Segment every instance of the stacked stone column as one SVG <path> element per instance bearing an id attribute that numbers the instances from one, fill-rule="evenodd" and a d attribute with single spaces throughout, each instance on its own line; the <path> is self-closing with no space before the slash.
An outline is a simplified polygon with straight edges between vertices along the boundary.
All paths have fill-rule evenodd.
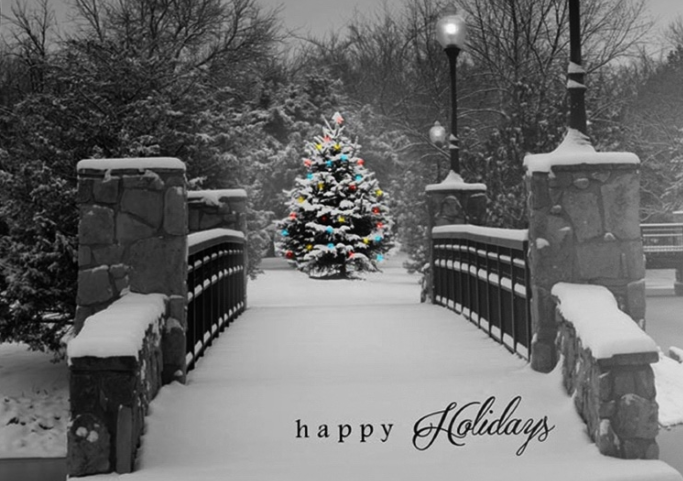
<path id="1" fill-rule="evenodd" d="M 552 166 L 548 172 L 539 171 L 531 172 L 527 176 L 529 219 L 529 237 L 532 290 L 532 328 L 534 334 L 531 353 L 532 367 L 540 372 L 550 372 L 557 363 L 556 339 L 555 304 L 550 293 L 552 286 L 558 282 L 599 284 L 607 287 L 615 296 L 621 309 L 642 324 L 645 314 L 645 270 L 639 219 L 639 172 L 637 163 L 592 163 Z M 602 155 L 594 152 L 591 157 Z"/>
<path id="2" fill-rule="evenodd" d="M 75 323 L 77 333 L 87 317 L 107 307 L 127 289 L 141 294 L 158 293 L 168 296 L 168 314 L 162 337 L 163 363 L 163 383 L 185 379 L 185 348 L 187 252 L 187 205 L 184 164 L 176 158 L 150 158 L 146 159 L 129 159 L 89 160 L 80 162 L 78 168 L 78 202 L 80 213 L 78 261 L 79 265 L 77 308 Z"/>
<path id="3" fill-rule="evenodd" d="M 188 192 L 189 224 L 189 232 L 196 232 L 203 231 L 214 228 L 224 228 L 242 231 L 246 237 L 247 231 L 246 206 L 247 194 L 243 189 L 226 189 L 224 190 L 192 191 Z"/>

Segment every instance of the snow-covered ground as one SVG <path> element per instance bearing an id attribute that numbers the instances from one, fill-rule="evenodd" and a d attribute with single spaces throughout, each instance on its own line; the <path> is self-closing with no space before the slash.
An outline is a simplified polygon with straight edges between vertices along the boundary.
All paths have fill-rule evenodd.
<path id="1" fill-rule="evenodd" d="M 51 355 L 38 352 L 29 352 L 24 344 L 5 343 L 0 346 L 0 458 L 39 457 L 62 457 L 66 455 L 66 428 L 68 421 L 68 393 L 67 370 L 65 362 L 53 363 Z"/>
<path id="2" fill-rule="evenodd" d="M 189 376 L 189 385 L 167 385 L 154 402 L 140 453 L 139 470 L 129 475 L 96 476 L 88 479 L 163 480 L 328 480 L 501 479 L 682 480 L 680 475 L 661 461 L 624 461 L 602 456 L 589 440 L 569 398 L 562 390 L 558 371 L 547 375 L 536 373 L 469 323 L 442 307 L 420 304 L 417 277 L 405 274 L 396 258 L 388 263 L 383 274 L 372 274 L 364 281 L 315 281 L 289 269 L 271 269 L 249 285 L 249 308 L 223 335 Z M 33 402 L 25 405 L 22 416 L 28 420 L 61 417 L 52 429 L 59 439 L 6 450 L 30 437 L 29 421 L 23 433 L 0 420 L 0 457 L 64 455 L 67 399 L 66 367 L 49 363 L 49 356 L 26 352 L 18 345 L 1 345 L 0 350 L 0 395 L 17 408 L 21 397 L 40 400 L 46 390 L 57 403 Z M 462 420 L 476 418 L 479 409 L 492 395 L 489 420 L 495 420 L 519 396 L 518 405 L 511 417 L 553 428 L 543 436 L 539 430 L 519 457 L 517 453 L 529 435 L 468 435 L 453 445 L 443 430 L 430 447 L 421 451 L 430 437 L 414 439 L 414 430 L 420 418 L 447 408 L 454 401 L 459 409 L 473 402 L 458 415 L 454 427 Z M 661 421 L 669 423 L 683 422 L 683 367 L 668 359 L 655 365 Z M 438 413 L 417 425 L 424 428 L 439 421 Z M 318 438 L 323 425 L 327 425 L 329 438 Z M 372 424 L 372 435 L 361 442 L 362 433 L 368 434 Z M 446 417 L 449 423 L 457 410 Z M 342 444 L 338 439 L 349 432 Z"/>

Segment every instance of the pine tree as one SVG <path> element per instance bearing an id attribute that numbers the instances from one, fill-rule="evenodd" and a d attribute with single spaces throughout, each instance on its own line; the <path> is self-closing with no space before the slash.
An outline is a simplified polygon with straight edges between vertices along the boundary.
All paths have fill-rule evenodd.
<path id="1" fill-rule="evenodd" d="M 385 254 L 391 247 L 391 233 L 392 221 L 386 205 L 388 195 L 380 189 L 374 174 L 366 168 L 364 160 L 358 157 L 360 146 L 343 135 L 343 117 L 337 112 L 333 117 L 333 127 L 326 120 L 322 136 L 315 137 L 314 142 L 308 142 L 305 147 L 306 157 L 303 161 L 307 171 L 306 176 L 295 179 L 296 187 L 287 193 L 290 198 L 288 205 L 290 212 L 288 217 L 280 221 L 282 240 L 279 246 L 281 253 L 301 270 L 313 277 L 333 277 L 348 278 L 356 271 L 376 271 Z"/>

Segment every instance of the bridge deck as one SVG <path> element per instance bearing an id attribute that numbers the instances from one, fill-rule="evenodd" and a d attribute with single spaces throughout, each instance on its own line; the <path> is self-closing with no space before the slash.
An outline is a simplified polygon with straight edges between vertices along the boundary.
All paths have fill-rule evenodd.
<path id="1" fill-rule="evenodd" d="M 395 260 L 382 275 L 371 275 L 367 281 L 313 281 L 290 269 L 271 269 L 249 286 L 249 308 L 221 337 L 192 372 L 187 386 L 166 386 L 153 403 L 137 472 L 124 476 L 125 481 L 212 480 L 304 481 L 309 480 L 379 481 L 524 479 L 529 480 L 681 480 L 677 473 L 660 461 L 623 461 L 602 456 L 588 440 L 570 398 L 562 390 L 558 372 L 546 375 L 533 372 L 526 363 L 510 354 L 462 318 L 440 307 L 419 303 L 417 278 L 406 275 Z M 466 435 L 460 448 L 449 443 L 443 431 L 428 450 L 418 451 L 413 444 L 413 426 L 422 417 L 457 402 L 459 407 L 472 402 L 482 402 L 495 395 L 489 422 L 500 417 L 504 409 L 517 395 L 522 401 L 509 418 L 541 420 L 545 415 L 553 428 L 544 443 L 534 438 L 520 457 L 515 454 L 528 436 Z M 477 418 L 478 406 L 469 406 L 457 417 L 453 432 L 461 420 Z M 361 424 L 373 425 L 374 434 L 361 444 Z M 297 438 L 297 421 L 307 426 L 309 438 Z M 350 435 L 340 444 L 340 425 L 350 425 Z M 317 438 L 320 425 L 328 425 L 330 438 Z M 382 426 L 392 425 L 388 438 Z"/>

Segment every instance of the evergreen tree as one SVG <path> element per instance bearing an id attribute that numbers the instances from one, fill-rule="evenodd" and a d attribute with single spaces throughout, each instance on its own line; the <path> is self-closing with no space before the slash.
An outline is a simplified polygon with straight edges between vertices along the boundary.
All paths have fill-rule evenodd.
<path id="1" fill-rule="evenodd" d="M 280 221 L 282 240 L 279 246 L 281 252 L 301 270 L 314 277 L 350 277 L 353 271 L 378 271 L 377 264 L 384 260 L 384 255 L 391 247 L 391 233 L 392 221 L 386 205 L 387 195 L 380 189 L 374 174 L 366 168 L 364 160 L 358 157 L 360 146 L 343 135 L 343 118 L 337 112 L 333 117 L 333 127 L 327 121 L 322 136 L 315 137 L 314 141 L 306 144 L 305 151 L 308 156 L 303 161 L 307 169 L 306 176 L 295 179 L 296 187 L 287 193 L 290 198 L 288 205 L 290 212 L 288 217 Z"/>

